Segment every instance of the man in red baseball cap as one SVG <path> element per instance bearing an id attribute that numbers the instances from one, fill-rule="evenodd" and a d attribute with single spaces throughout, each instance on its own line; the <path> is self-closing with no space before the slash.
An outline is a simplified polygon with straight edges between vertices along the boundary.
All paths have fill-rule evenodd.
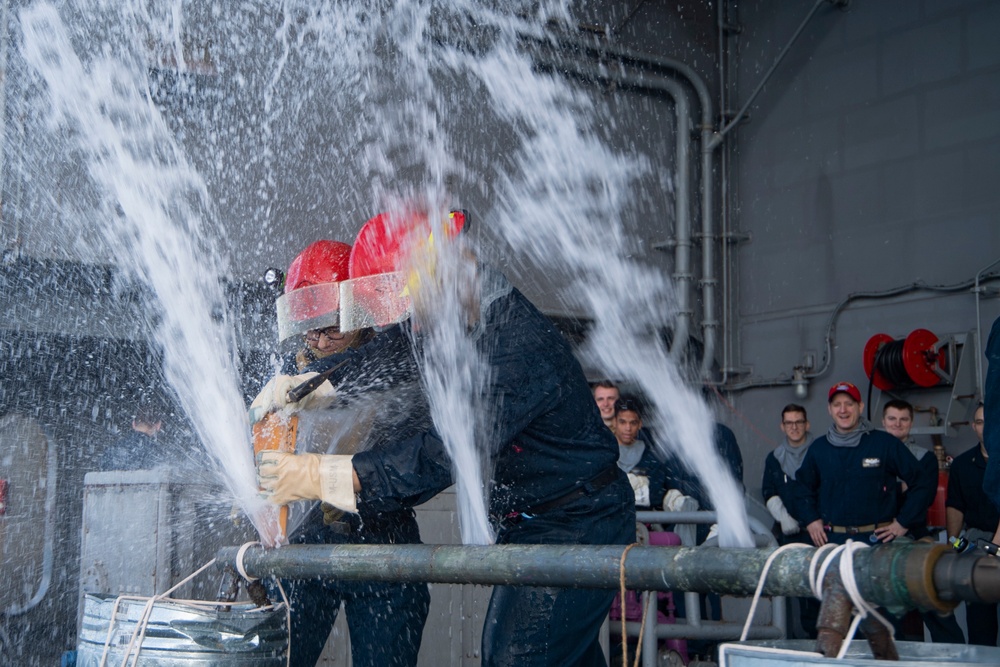
<path id="1" fill-rule="evenodd" d="M 833 422 L 828 432 L 813 442 L 796 476 L 799 487 L 792 514 L 800 518 L 815 545 L 819 547 L 828 542 L 843 543 L 849 539 L 871 543 L 889 542 L 907 533 L 905 526 L 914 524 L 927 509 L 923 500 L 933 489 L 923 487 L 928 483 L 920 473 L 918 462 L 901 441 L 888 433 L 876 430 L 861 416 L 864 406 L 859 389 L 853 383 L 842 381 L 833 385 L 828 392 L 828 411 Z M 897 498 L 897 478 L 904 480 L 911 491 L 900 507 Z"/>

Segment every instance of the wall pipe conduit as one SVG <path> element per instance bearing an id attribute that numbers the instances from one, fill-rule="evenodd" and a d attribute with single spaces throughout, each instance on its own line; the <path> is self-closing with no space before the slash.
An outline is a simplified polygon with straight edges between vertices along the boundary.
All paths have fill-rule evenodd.
<path id="1" fill-rule="evenodd" d="M 674 101 L 676 135 L 674 160 L 676 172 L 674 268 L 673 278 L 677 286 L 677 322 L 671 346 L 671 356 L 678 360 L 686 347 L 693 318 L 691 302 L 691 250 L 692 246 L 690 192 L 693 187 L 690 174 L 691 114 L 687 91 L 681 83 L 671 78 L 642 72 L 632 73 L 622 70 L 614 70 L 598 64 L 561 62 L 553 52 L 540 64 L 566 74 L 583 79 L 614 84 L 618 86 L 664 93 Z"/>
<path id="2" fill-rule="evenodd" d="M 822 5 L 827 3 L 842 9 L 848 5 L 848 0 L 817 0 L 784 47 L 770 69 L 735 117 L 720 132 L 715 132 L 715 113 L 708 87 L 699 74 L 687 64 L 671 58 L 621 48 L 569 36 L 549 35 L 543 40 L 531 35 L 525 35 L 525 39 L 544 44 L 549 43 L 591 54 L 601 61 L 612 59 L 624 64 L 636 67 L 643 71 L 658 70 L 677 76 L 693 88 L 697 96 L 700 109 L 701 199 L 702 279 L 702 319 L 701 324 L 704 347 L 700 371 L 704 380 L 711 380 L 711 370 L 717 344 L 717 332 L 719 325 L 715 304 L 718 281 L 716 274 L 714 240 L 723 235 L 714 231 L 715 204 L 714 191 L 714 152 L 723 142 L 728 134 L 745 115 L 750 106 L 794 43 Z M 618 81 L 605 67 L 605 77 Z"/>
<path id="3" fill-rule="evenodd" d="M 699 120 L 701 165 L 700 169 L 701 199 L 702 279 L 702 328 L 704 347 L 702 362 L 702 375 L 707 377 L 715 354 L 717 319 L 715 313 L 715 287 L 718 282 L 715 276 L 713 238 L 714 201 L 713 176 L 715 147 L 712 142 L 714 131 L 714 111 L 708 86 L 696 71 L 685 63 L 671 58 L 638 52 L 568 37 L 557 36 L 549 38 L 560 46 L 575 49 L 592 55 L 601 60 L 613 59 L 624 65 L 637 68 L 640 72 L 639 77 L 645 82 L 642 87 L 666 90 L 662 84 L 654 85 L 656 70 L 663 74 L 678 76 L 693 89 L 698 99 L 700 116 Z M 620 82 L 615 76 L 606 75 L 615 82 Z M 622 80 L 623 85 L 630 85 L 626 80 Z M 683 349 L 675 343 L 674 348 Z M 685 185 L 679 182 L 679 189 Z M 661 81 L 670 80 L 665 76 Z"/>
<path id="4" fill-rule="evenodd" d="M 406 545 L 293 545 L 267 550 L 258 546 L 244 549 L 242 568 L 253 577 L 311 578 L 494 585 L 500 584 L 618 589 L 623 546 L 561 545 L 506 545 L 472 546 L 410 544 Z M 948 612 L 960 601 L 1000 603 L 1000 558 L 983 555 L 961 555 L 946 546 L 912 542 L 858 550 L 853 556 L 854 572 L 861 595 L 870 603 L 893 608 L 919 608 Z M 730 549 L 699 547 L 638 546 L 628 552 L 624 566 L 626 587 L 638 590 L 675 590 L 748 596 L 754 593 L 766 561 L 776 548 Z M 805 547 L 778 553 L 771 566 L 762 594 L 797 597 L 810 596 L 809 565 L 819 550 Z M 218 551 L 219 566 L 236 566 L 240 548 L 230 547 Z"/>

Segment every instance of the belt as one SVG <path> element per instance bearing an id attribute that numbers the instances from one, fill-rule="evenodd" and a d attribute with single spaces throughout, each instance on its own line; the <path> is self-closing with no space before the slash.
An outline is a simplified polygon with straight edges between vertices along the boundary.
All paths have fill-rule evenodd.
<path id="1" fill-rule="evenodd" d="M 886 522 L 882 522 L 860 526 L 844 526 L 826 525 L 825 529 L 830 532 L 842 534 L 851 534 L 851 535 L 871 532 L 882 527 L 889 526 L 892 522 L 888 521 Z"/>
<path id="2" fill-rule="evenodd" d="M 580 486 L 561 496 L 549 501 L 531 507 L 522 513 L 532 515 L 545 513 L 563 506 L 583 497 L 594 494 L 608 486 L 620 477 L 619 467 L 614 465 Z"/>

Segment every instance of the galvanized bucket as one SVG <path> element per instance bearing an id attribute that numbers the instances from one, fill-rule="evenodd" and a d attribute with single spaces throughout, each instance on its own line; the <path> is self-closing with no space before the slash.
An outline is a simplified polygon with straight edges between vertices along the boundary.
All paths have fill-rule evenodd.
<path id="1" fill-rule="evenodd" d="M 277 667 L 286 665 L 287 637 L 285 609 L 257 610 L 252 604 L 238 605 L 227 611 L 203 610 L 166 600 L 154 603 L 136 665 L 166 667 Z M 77 650 L 77 667 L 98 667 L 101 663 L 115 602 L 114 596 L 87 595 Z M 115 617 L 106 664 L 117 667 L 121 662 L 145 607 L 145 602 L 127 600 L 121 602 Z"/>
<path id="2" fill-rule="evenodd" d="M 953 667 L 1000 665 L 1000 648 L 977 646 L 912 642 L 895 642 L 901 660 L 895 662 L 875 661 L 866 641 L 853 641 L 843 659 L 839 660 L 810 653 L 815 651 L 815 640 L 765 640 L 724 644 L 720 646 L 719 667 L 806 667 L 822 666 L 837 667 L 872 667 L 890 664 L 894 667 L 928 667 L 932 665 L 945 665 Z"/>

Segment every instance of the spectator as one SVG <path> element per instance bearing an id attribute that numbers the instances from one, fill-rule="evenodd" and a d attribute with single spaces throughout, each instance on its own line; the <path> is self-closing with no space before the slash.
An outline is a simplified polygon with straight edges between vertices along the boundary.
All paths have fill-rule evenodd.
<path id="1" fill-rule="evenodd" d="M 796 543 L 809 543 L 808 535 L 787 509 L 792 503 L 792 482 L 809 448 L 810 441 L 809 424 L 805 407 L 790 403 L 783 408 L 780 427 L 785 436 L 783 442 L 766 456 L 762 486 L 762 493 L 765 503 L 775 522 L 773 531 L 779 544 Z"/>
<path id="2" fill-rule="evenodd" d="M 762 494 L 768 510 L 775 520 L 772 531 L 779 544 L 811 543 L 809 535 L 787 509 L 792 506 L 795 476 L 809 448 L 811 441 L 810 426 L 805 407 L 795 404 L 789 404 L 782 409 L 780 426 L 785 439 L 766 457 L 762 482 Z M 796 616 L 800 619 L 802 634 L 808 638 L 817 637 L 816 624 L 819 611 L 819 602 L 811 598 L 802 598 L 797 601 L 801 611 Z M 789 618 L 795 618 L 795 615 L 789 614 Z"/>
<path id="3" fill-rule="evenodd" d="M 994 322 L 987 342 L 986 353 L 988 367 L 984 385 L 984 423 L 983 443 L 986 454 L 993 454 L 993 458 L 988 460 L 984 482 L 984 491 L 994 506 L 1000 510 L 1000 436 L 1000 316 Z M 994 543 L 1000 544 L 1000 526 L 997 526 L 993 539 Z"/>
<path id="4" fill-rule="evenodd" d="M 983 481 L 989 456 L 984 443 L 984 408 L 981 403 L 974 413 L 973 428 L 979 440 L 978 444 L 954 458 L 950 470 L 947 498 L 946 520 L 949 541 L 954 543 L 964 530 L 964 536 L 973 545 L 979 539 L 991 539 L 1000 521 L 1000 513 L 988 500 L 983 488 Z M 998 605 L 985 603 L 967 603 L 968 642 L 973 645 L 998 646 Z"/>
<path id="5" fill-rule="evenodd" d="M 624 398 L 615 403 L 614 430 L 619 446 L 618 467 L 627 473 L 635 495 L 637 509 L 661 509 L 666 487 L 667 469 L 652 447 L 638 437 L 643 424 L 640 404 L 636 399 Z"/>
<path id="6" fill-rule="evenodd" d="M 830 388 L 828 395 L 828 410 L 833 422 L 827 434 L 813 441 L 797 473 L 792 514 L 804 523 L 814 545 L 821 546 L 829 542 L 844 543 L 849 539 L 867 542 L 889 542 L 906 534 L 906 525 L 912 525 L 926 510 L 926 481 L 921 478 L 917 461 L 899 440 L 883 432 L 873 430 L 870 423 L 862 419 L 863 405 L 859 389 L 851 382 L 839 382 Z M 907 483 L 911 492 L 901 508 L 897 504 L 896 477 Z"/>
<path id="7" fill-rule="evenodd" d="M 680 458 L 672 454 L 665 463 L 668 473 L 667 488 L 676 490 L 680 493 L 697 501 L 699 509 L 711 511 L 716 510 L 707 490 L 697 476 L 685 466 Z M 738 443 L 732 430 L 716 421 L 713 433 L 713 443 L 720 457 L 726 465 L 734 480 L 743 488 L 743 459 Z M 701 544 L 715 534 L 716 525 L 708 526 L 700 523 L 697 527 L 696 543 Z"/>
<path id="8" fill-rule="evenodd" d="M 915 523 L 906 526 L 911 538 L 926 541 L 934 541 L 931 532 L 927 526 L 927 509 L 933 503 L 937 485 L 938 465 L 937 457 L 929 450 L 916 444 L 910 435 L 914 419 L 913 405 L 903 399 L 892 399 L 883 406 L 882 423 L 886 431 L 900 440 L 918 461 L 920 474 L 927 487 L 927 493 L 923 499 L 926 504 L 923 513 Z M 943 617 L 932 611 L 918 612 L 934 643 L 965 643 L 965 638 L 953 615 Z M 905 484 L 900 484 L 900 507 L 906 501 L 911 492 Z M 896 623 L 897 639 L 903 639 L 902 630 L 910 625 L 904 620 Z M 911 611 L 918 635 L 916 639 L 923 640 L 923 627 L 916 623 L 916 611 Z"/>
<path id="9" fill-rule="evenodd" d="M 153 404 L 141 401 L 137 407 L 131 423 L 131 432 L 107 448 L 99 460 L 98 469 L 102 471 L 117 470 L 145 470 L 169 466 L 172 462 L 156 441 L 163 424 L 163 410 Z"/>
<path id="10" fill-rule="evenodd" d="M 620 392 L 617 386 L 609 380 L 605 379 L 598 382 L 593 385 L 593 393 L 595 401 L 600 411 L 602 419 L 607 427 L 613 431 L 614 429 L 615 405 L 620 397 Z"/>
<path id="11" fill-rule="evenodd" d="M 905 526 L 913 539 L 929 538 L 931 534 L 926 524 L 927 509 L 933 501 L 936 491 L 938 464 L 936 456 L 929 450 L 916 444 L 910 436 L 914 415 L 913 406 L 907 401 L 900 399 L 892 399 L 886 403 L 883 409 L 882 423 L 885 431 L 899 439 L 916 458 L 920 467 L 920 473 L 924 478 L 928 491 L 921 501 L 927 501 L 923 513 L 919 516 L 914 524 Z M 901 488 L 901 502 L 905 502 L 910 491 L 904 483 Z"/>

